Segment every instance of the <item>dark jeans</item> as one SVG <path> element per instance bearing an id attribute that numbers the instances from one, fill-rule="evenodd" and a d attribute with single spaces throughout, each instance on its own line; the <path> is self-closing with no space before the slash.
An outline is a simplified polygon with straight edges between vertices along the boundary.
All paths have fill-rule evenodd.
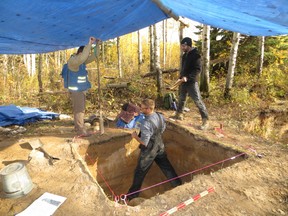
<path id="1" fill-rule="evenodd" d="M 200 90 L 199 89 L 198 82 L 191 82 L 187 83 L 182 83 L 179 88 L 179 97 L 178 108 L 177 112 L 182 113 L 185 105 L 187 94 L 190 96 L 199 110 L 202 119 L 208 119 L 208 113 L 204 103 L 203 102 L 201 98 Z"/>
<path id="2" fill-rule="evenodd" d="M 127 194 L 140 190 L 141 187 L 145 177 L 154 161 L 155 161 L 162 171 L 167 178 L 168 179 L 174 178 L 178 176 L 175 171 L 167 157 L 166 153 L 162 152 L 157 154 L 156 157 L 149 157 L 149 159 L 146 158 L 145 162 L 145 166 L 143 166 L 143 157 L 141 157 L 141 152 L 139 157 L 137 166 L 135 170 L 134 176 L 133 183 L 129 190 Z M 176 179 L 170 182 L 173 187 L 175 187 L 181 185 L 182 183 L 180 179 Z M 136 197 L 138 197 L 140 192 L 137 192 L 127 197 L 128 201 Z"/>

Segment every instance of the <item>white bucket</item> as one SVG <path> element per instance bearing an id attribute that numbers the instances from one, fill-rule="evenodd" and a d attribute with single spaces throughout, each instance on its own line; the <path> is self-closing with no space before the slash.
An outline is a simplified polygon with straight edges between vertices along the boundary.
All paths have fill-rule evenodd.
<path id="1" fill-rule="evenodd" d="M 8 165 L 1 170 L 0 173 L 2 185 L 2 188 L 4 193 L 4 197 L 11 198 L 11 197 L 15 198 L 23 196 L 27 194 L 32 190 L 34 186 L 24 164 L 19 162 L 17 162 Z"/>

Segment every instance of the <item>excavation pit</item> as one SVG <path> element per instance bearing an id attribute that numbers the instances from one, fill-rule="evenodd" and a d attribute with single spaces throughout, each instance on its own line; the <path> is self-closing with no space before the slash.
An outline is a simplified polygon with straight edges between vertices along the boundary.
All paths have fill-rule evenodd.
<path id="1" fill-rule="evenodd" d="M 244 160 L 245 154 L 236 150 L 226 147 L 215 142 L 209 141 L 203 137 L 197 136 L 187 130 L 172 123 L 168 123 L 167 128 L 163 136 L 167 154 L 169 159 L 179 176 L 183 176 L 181 179 L 183 183 L 190 182 L 195 175 L 202 174 L 209 174 L 223 168 L 227 167 Z M 102 188 L 109 199 L 114 199 L 116 195 L 126 194 L 131 185 L 139 153 L 138 143 L 134 139 L 132 140 L 130 135 L 131 131 L 126 131 L 120 136 L 116 136 L 104 142 L 90 144 L 85 150 L 84 146 L 80 148 L 80 153 L 85 160 L 91 173 Z M 146 176 L 141 189 L 163 182 L 166 178 L 157 165 L 154 163 Z M 139 197 L 149 198 L 169 190 L 173 189 L 169 182 L 142 191 Z M 235 159 L 225 160 L 238 155 Z"/>

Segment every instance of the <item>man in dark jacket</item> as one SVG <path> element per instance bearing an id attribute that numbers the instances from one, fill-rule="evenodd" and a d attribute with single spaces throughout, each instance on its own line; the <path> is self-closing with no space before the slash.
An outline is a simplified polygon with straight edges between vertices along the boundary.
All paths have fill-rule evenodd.
<path id="1" fill-rule="evenodd" d="M 201 57 L 196 48 L 192 48 L 192 40 L 188 37 L 184 37 L 181 42 L 181 49 L 184 53 L 182 57 L 182 65 L 179 79 L 181 83 L 179 87 L 179 101 L 178 108 L 176 113 L 177 114 L 173 117 L 180 120 L 184 120 L 183 111 L 186 100 L 187 94 L 192 98 L 200 113 L 201 114 L 202 122 L 200 129 L 204 130 L 208 128 L 208 113 L 204 103 L 202 101 L 198 83 L 199 76 L 201 72 L 202 67 L 201 62 Z"/>
<path id="2" fill-rule="evenodd" d="M 140 135 L 138 136 L 136 132 L 132 133 L 131 136 L 137 140 L 140 144 L 140 153 L 137 166 L 135 170 L 134 177 L 132 185 L 129 190 L 127 195 L 127 199 L 130 200 L 134 198 L 139 196 L 139 191 L 142 185 L 143 181 L 145 177 L 152 165 L 154 160 L 161 170 L 168 179 L 173 179 L 170 184 L 174 187 L 181 185 L 181 181 L 178 177 L 175 171 L 167 157 L 166 153 L 164 149 L 164 144 L 162 138 L 162 134 L 165 130 L 166 126 L 164 118 L 160 113 L 154 112 L 155 104 L 154 100 L 148 99 L 144 99 L 141 104 L 142 113 L 146 116 L 140 127 Z"/>

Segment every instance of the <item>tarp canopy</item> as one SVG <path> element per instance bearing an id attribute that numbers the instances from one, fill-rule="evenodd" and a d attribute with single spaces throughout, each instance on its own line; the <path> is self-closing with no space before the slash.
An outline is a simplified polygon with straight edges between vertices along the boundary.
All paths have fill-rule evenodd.
<path id="1" fill-rule="evenodd" d="M 93 36 L 105 41 L 143 28 L 168 18 L 162 6 L 177 16 L 182 16 L 201 23 L 237 32 L 248 35 L 261 36 L 281 35 L 288 34 L 288 0 L 1 0 L 0 7 L 0 53 L 5 54 L 15 54 L 42 53 L 76 47 L 87 43 L 89 37 Z"/>

